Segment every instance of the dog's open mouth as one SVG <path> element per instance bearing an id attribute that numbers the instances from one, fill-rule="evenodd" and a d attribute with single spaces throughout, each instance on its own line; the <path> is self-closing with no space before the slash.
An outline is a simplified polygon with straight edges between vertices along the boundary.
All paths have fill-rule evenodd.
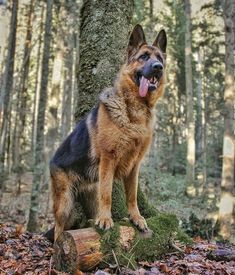
<path id="1" fill-rule="evenodd" d="M 141 75 L 138 80 L 139 84 L 139 94 L 141 97 L 145 97 L 149 91 L 150 92 L 153 91 L 157 89 L 159 83 L 159 79 L 155 76 L 153 76 L 150 78 L 149 79 L 144 77 L 145 76 Z"/>

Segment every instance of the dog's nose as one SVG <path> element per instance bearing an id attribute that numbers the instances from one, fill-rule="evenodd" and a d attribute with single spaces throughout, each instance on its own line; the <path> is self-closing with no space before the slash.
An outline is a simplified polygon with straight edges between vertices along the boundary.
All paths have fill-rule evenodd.
<path id="1" fill-rule="evenodd" d="M 152 69 L 155 71 L 162 71 L 163 69 L 163 65 L 162 64 L 158 62 L 154 62 L 152 65 Z"/>

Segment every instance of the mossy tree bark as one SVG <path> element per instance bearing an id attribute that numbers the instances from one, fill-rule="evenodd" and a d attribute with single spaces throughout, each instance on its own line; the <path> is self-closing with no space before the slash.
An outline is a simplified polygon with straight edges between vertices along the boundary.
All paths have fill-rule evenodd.
<path id="1" fill-rule="evenodd" d="M 103 1 L 85 0 L 81 12 L 80 35 L 80 52 L 79 67 L 77 75 L 78 84 L 77 103 L 77 107 L 75 111 L 76 122 L 93 107 L 97 101 L 98 95 L 103 88 L 111 86 L 116 75 L 121 66 L 125 61 L 126 51 L 128 38 L 131 27 L 131 21 L 134 4 L 134 0 L 123 1 L 107 0 Z"/>

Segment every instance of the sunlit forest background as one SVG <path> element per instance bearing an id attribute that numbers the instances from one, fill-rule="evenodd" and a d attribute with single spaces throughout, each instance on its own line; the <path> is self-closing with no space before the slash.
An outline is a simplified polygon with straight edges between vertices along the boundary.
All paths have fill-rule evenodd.
<path id="1" fill-rule="evenodd" d="M 165 94 L 156 107 L 156 122 L 154 138 L 150 150 L 143 163 L 140 180 L 142 188 L 155 207 L 160 210 L 174 213 L 180 218 L 182 226 L 188 234 L 210 239 L 219 235 L 234 241 L 234 98 L 234 79 L 235 19 L 234 4 L 232 0 L 199 0 L 135 0 L 131 27 L 127 26 L 129 33 L 136 23 L 142 24 L 149 42 L 153 41 L 161 27 L 166 30 L 168 38 L 167 59 L 167 76 Z M 51 209 L 49 161 L 58 146 L 73 128 L 77 118 L 75 114 L 82 111 L 84 106 L 80 97 L 82 92 L 78 69 L 81 56 L 80 48 L 87 43 L 86 51 L 92 50 L 92 45 L 103 35 L 102 31 L 93 34 L 92 41 L 86 41 L 86 37 L 80 38 L 80 24 L 85 13 L 79 14 L 83 3 L 79 0 L 39 0 L 0 0 L 0 173 L 1 203 L 0 218 L 1 222 L 10 222 L 27 226 L 31 212 L 36 213 L 37 231 L 45 231 L 53 222 Z M 92 0 L 83 2 L 91 5 Z M 97 88 L 105 88 L 98 84 Z"/>

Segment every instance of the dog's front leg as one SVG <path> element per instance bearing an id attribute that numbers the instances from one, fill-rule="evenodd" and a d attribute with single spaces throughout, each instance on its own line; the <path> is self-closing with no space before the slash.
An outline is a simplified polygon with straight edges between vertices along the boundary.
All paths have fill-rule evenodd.
<path id="1" fill-rule="evenodd" d="M 112 227 L 113 227 L 113 221 L 111 216 L 112 194 L 112 187 L 114 175 L 114 162 L 115 161 L 110 158 L 105 156 L 101 156 L 100 160 L 99 169 L 99 176 L 98 197 L 98 214 L 96 220 L 96 225 L 103 229 L 108 229 Z"/>
<path id="2" fill-rule="evenodd" d="M 148 230 L 147 224 L 143 216 L 141 216 L 138 208 L 137 201 L 138 182 L 138 178 L 140 166 L 138 162 L 127 177 L 124 178 L 124 183 L 125 187 L 127 204 L 129 216 L 129 218 L 141 231 L 145 231 Z"/>

